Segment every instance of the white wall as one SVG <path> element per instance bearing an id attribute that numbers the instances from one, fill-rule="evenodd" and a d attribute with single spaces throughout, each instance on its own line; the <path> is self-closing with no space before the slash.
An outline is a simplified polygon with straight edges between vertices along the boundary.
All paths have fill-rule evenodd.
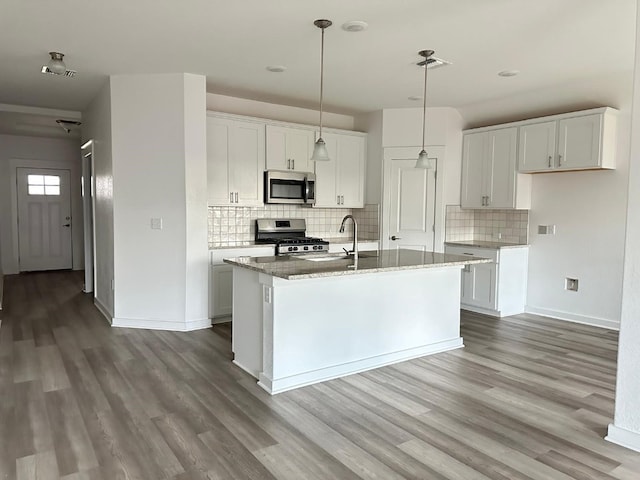
<path id="1" fill-rule="evenodd" d="M 207 110 L 257 117 L 288 122 L 315 125 L 319 124 L 319 111 L 309 109 L 269 103 L 252 100 L 233 97 L 210 93 L 206 94 L 206 106 Z M 324 111 L 323 114 L 323 126 L 349 130 L 354 130 L 354 117 L 348 115 L 336 114 Z"/>
<path id="2" fill-rule="evenodd" d="M 15 188 L 15 167 L 22 166 L 40 168 L 69 168 L 71 172 L 71 207 L 73 223 L 72 239 L 73 259 L 73 269 L 83 269 L 83 249 L 82 245 L 83 233 L 82 209 L 80 183 L 81 160 L 80 149 L 80 142 L 76 139 L 57 139 L 25 136 L 5 135 L 0 135 L 0 232 L 2 248 L 1 253 L 2 270 L 7 274 L 14 274 L 19 272 L 18 259 L 18 239 L 16 219 L 17 211 L 17 202 Z"/>
<path id="3" fill-rule="evenodd" d="M 621 112 L 618 121 L 617 169 L 612 171 L 592 171 L 538 174 L 533 176 L 529 236 L 530 242 L 527 311 L 580 322 L 615 328 L 619 325 L 621 303 L 629 156 L 630 114 L 629 109 Z M 556 235 L 537 235 L 537 225 L 556 225 Z M 565 290 L 565 277 L 578 278 L 579 290 L 575 292 Z"/>
<path id="4" fill-rule="evenodd" d="M 93 138 L 93 153 L 95 190 L 94 194 L 95 212 L 94 222 L 95 236 L 95 254 L 94 265 L 96 281 L 94 287 L 94 296 L 97 304 L 109 318 L 113 318 L 114 308 L 114 294 L 111 283 L 114 275 L 113 171 L 112 152 L 111 111 L 111 100 L 110 81 L 107 81 L 83 114 L 83 124 L 82 129 L 83 143 Z"/>
<path id="5" fill-rule="evenodd" d="M 111 77 L 111 105 L 114 215 L 115 302 L 114 325 L 185 330 L 208 325 L 208 258 L 206 194 L 206 137 L 205 84 L 204 77 L 185 74 L 164 74 L 160 75 L 117 75 Z M 151 229 L 151 218 L 162 218 L 162 229 Z"/>
<path id="6" fill-rule="evenodd" d="M 640 35 L 640 7 L 638 12 L 634 90 L 632 109 L 632 119 L 628 199 L 626 240 L 624 266 L 624 285 L 619 343 L 617 381 L 614 423 L 609 428 L 607 439 L 634 449 L 640 452 L 640 274 L 640 216 L 637 209 L 640 204 Z"/>

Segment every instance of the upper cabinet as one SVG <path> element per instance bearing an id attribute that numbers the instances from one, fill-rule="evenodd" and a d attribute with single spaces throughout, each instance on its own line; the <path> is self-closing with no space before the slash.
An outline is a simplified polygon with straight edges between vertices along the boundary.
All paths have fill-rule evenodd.
<path id="1" fill-rule="evenodd" d="M 507 128 L 486 129 L 480 132 L 466 133 L 463 138 L 463 148 L 461 202 L 462 208 L 495 209 L 525 209 L 530 208 L 530 195 L 531 181 L 527 176 L 519 175 L 516 170 L 516 163 L 518 130 L 516 126 Z"/>
<path id="2" fill-rule="evenodd" d="M 523 122 L 519 125 L 518 170 L 524 173 L 537 173 L 555 171 L 596 169 L 615 169 L 616 111 L 610 108 L 601 108 L 582 112 L 577 112 Z"/>
<path id="3" fill-rule="evenodd" d="M 208 113 L 207 122 L 207 168 L 208 190 L 208 204 L 212 206 L 258 206 L 263 204 L 263 178 L 265 151 L 265 124 L 217 117 Z"/>
<path id="4" fill-rule="evenodd" d="M 330 161 L 326 162 L 316 162 L 315 166 L 316 172 L 316 207 L 333 208 L 337 207 L 350 208 L 362 208 L 364 204 L 364 193 L 366 141 L 366 135 L 330 133 L 324 132 L 323 136 L 329 153 Z"/>
<path id="5" fill-rule="evenodd" d="M 314 143 L 314 132 L 311 130 L 280 126 L 266 125 L 266 169 L 271 170 L 290 170 L 304 172 L 313 172 L 313 166 L 309 160 L 313 153 Z"/>

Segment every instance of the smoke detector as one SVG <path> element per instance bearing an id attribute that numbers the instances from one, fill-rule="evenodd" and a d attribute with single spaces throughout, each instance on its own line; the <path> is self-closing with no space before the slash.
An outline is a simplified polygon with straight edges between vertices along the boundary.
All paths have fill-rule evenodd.
<path id="1" fill-rule="evenodd" d="M 57 119 L 56 122 L 59 125 L 64 129 L 67 134 L 71 133 L 72 129 L 81 125 L 81 122 L 77 121 L 65 120 L 61 119 Z"/>
<path id="2" fill-rule="evenodd" d="M 51 58 L 47 65 L 42 65 L 41 73 L 71 77 L 75 76 L 76 71 L 67 69 L 67 68 L 63 60 L 64 54 L 57 52 L 48 52 Z"/>

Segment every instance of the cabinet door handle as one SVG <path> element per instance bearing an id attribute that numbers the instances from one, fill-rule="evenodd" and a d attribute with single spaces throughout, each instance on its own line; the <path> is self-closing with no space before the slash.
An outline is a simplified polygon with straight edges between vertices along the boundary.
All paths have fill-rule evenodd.
<path id="1" fill-rule="evenodd" d="M 490 206 L 490 196 L 486 196 L 486 204 L 484 205 L 489 206 Z"/>
<path id="2" fill-rule="evenodd" d="M 233 194 L 233 192 L 230 192 L 230 203 L 234 203 Z"/>
<path id="3" fill-rule="evenodd" d="M 238 203 L 238 192 L 235 192 L 235 203 Z"/>
<path id="4" fill-rule="evenodd" d="M 552 166 L 552 157 L 553 156 L 549 155 L 548 160 L 548 167 L 551 168 Z"/>
<path id="5" fill-rule="evenodd" d="M 558 154 L 558 165 L 559 167 L 562 163 L 562 155 L 560 154 Z"/>
<path id="6" fill-rule="evenodd" d="M 400 238 L 402 237 L 398 237 L 394 235 L 389 238 L 394 241 L 402 239 Z"/>
<path id="7" fill-rule="evenodd" d="M 295 170 L 295 159 L 293 159 L 291 160 L 292 164 L 292 170 Z"/>
<path id="8" fill-rule="evenodd" d="M 291 160 L 289 159 L 287 159 L 287 169 L 290 169 L 291 164 Z"/>
<path id="9" fill-rule="evenodd" d="M 340 195 L 337 195 L 337 205 L 340 205 Z"/>
<path id="10" fill-rule="evenodd" d="M 486 196 L 482 196 L 481 206 L 486 206 Z"/>

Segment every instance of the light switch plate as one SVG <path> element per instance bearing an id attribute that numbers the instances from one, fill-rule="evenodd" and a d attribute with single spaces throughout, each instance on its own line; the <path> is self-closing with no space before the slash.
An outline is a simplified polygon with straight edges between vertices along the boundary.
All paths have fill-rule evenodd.
<path id="1" fill-rule="evenodd" d="M 161 230 L 163 225 L 162 218 L 151 218 L 151 229 L 156 229 Z"/>

